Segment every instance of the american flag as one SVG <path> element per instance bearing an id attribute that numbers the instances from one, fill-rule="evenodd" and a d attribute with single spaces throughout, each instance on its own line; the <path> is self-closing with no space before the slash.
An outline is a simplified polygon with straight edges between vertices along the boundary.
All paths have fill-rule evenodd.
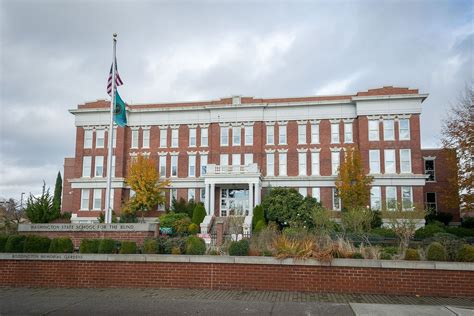
<path id="1" fill-rule="evenodd" d="M 110 70 L 107 86 L 107 92 L 111 97 L 112 93 L 112 75 L 113 77 L 112 69 L 113 65 L 112 63 Z M 117 69 L 117 62 L 115 62 L 115 75 L 116 87 L 123 85 L 123 81 L 121 79 Z"/>

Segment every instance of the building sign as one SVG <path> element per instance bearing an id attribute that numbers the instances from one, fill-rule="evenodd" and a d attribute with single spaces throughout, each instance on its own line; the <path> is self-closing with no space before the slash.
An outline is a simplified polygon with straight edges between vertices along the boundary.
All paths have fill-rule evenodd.
<path id="1" fill-rule="evenodd" d="M 129 223 L 95 224 L 83 224 L 79 223 L 77 224 L 65 223 L 63 224 L 20 224 L 18 228 L 18 232 L 38 232 L 42 231 L 47 232 L 78 231 L 80 232 L 89 231 L 126 231 L 130 232 L 139 231 L 155 231 L 157 224 L 153 223 Z"/>

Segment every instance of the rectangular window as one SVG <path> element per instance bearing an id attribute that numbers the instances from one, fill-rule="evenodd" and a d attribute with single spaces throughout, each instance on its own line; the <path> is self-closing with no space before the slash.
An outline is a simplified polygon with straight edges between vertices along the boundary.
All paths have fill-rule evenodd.
<path id="1" fill-rule="evenodd" d="M 332 123 L 331 126 L 331 143 L 338 143 L 340 142 L 339 137 L 339 123 Z"/>
<path id="2" fill-rule="evenodd" d="M 306 152 L 302 153 L 298 153 L 298 165 L 299 175 L 307 175 L 307 166 L 306 168 L 307 162 L 307 156 Z"/>
<path id="3" fill-rule="evenodd" d="M 91 130 L 85 130 L 84 133 L 84 147 L 85 149 L 89 149 L 92 148 L 93 131 Z"/>
<path id="4" fill-rule="evenodd" d="M 171 190 L 170 188 L 171 196 L 171 200 L 177 200 L 177 190 L 176 188 L 172 188 Z"/>
<path id="5" fill-rule="evenodd" d="M 132 130 L 131 149 L 132 148 L 134 149 L 138 148 L 138 141 L 139 135 L 139 131 L 135 129 L 136 130 Z"/>
<path id="6" fill-rule="evenodd" d="M 385 168 L 385 174 L 394 174 L 397 172 L 396 171 L 395 150 L 389 149 L 391 150 L 384 150 Z"/>
<path id="7" fill-rule="evenodd" d="M 204 203 L 206 197 L 205 190 L 206 189 L 202 188 L 200 190 L 200 201 Z"/>
<path id="8" fill-rule="evenodd" d="M 311 173 L 313 176 L 320 175 L 320 153 L 318 152 L 312 152 L 311 155 Z"/>
<path id="9" fill-rule="evenodd" d="M 93 210 L 101 210 L 102 202 L 102 189 L 94 189 L 93 192 Z"/>
<path id="10" fill-rule="evenodd" d="M 171 147 L 176 148 L 179 146 L 179 130 L 177 129 L 172 129 L 172 132 L 171 137 L 172 135 L 171 143 Z"/>
<path id="11" fill-rule="evenodd" d="M 116 165 L 116 156 L 114 156 L 116 155 L 112 156 L 112 166 L 111 171 L 112 177 L 115 177 L 116 171 L 115 173 Z"/>
<path id="12" fill-rule="evenodd" d="M 353 141 L 353 130 L 352 123 L 344 123 L 344 142 L 347 143 L 352 143 Z"/>
<path id="13" fill-rule="evenodd" d="M 177 177 L 178 175 L 178 155 L 172 155 L 171 158 L 171 177 Z"/>
<path id="14" fill-rule="evenodd" d="M 410 173 L 412 172 L 411 167 L 411 150 L 409 149 L 400 149 L 400 172 L 403 173 Z"/>
<path id="15" fill-rule="evenodd" d="M 384 140 L 394 140 L 394 120 L 385 120 L 383 121 L 384 131 Z"/>
<path id="16" fill-rule="evenodd" d="M 426 181 L 431 182 L 432 182 L 436 181 L 435 172 L 435 161 L 432 159 L 425 159 L 424 162 L 425 174 L 429 176 L 428 177 Z"/>
<path id="17" fill-rule="evenodd" d="M 316 199 L 319 203 L 320 201 L 320 188 L 313 187 L 312 190 L 312 197 Z"/>
<path id="18" fill-rule="evenodd" d="M 285 153 L 279 153 L 279 175 L 282 176 L 286 176 L 287 174 L 287 154 Z"/>
<path id="19" fill-rule="evenodd" d="M 253 126 L 245 126 L 244 132 L 245 134 L 245 145 L 253 145 Z"/>
<path id="20" fill-rule="evenodd" d="M 90 156 L 84 156 L 83 158 L 83 162 L 82 177 L 91 177 L 91 165 L 92 157 Z"/>
<path id="21" fill-rule="evenodd" d="M 110 206 L 113 210 L 114 206 L 114 199 L 115 189 L 111 189 L 110 192 Z"/>
<path id="22" fill-rule="evenodd" d="M 239 154 L 232 154 L 232 165 L 238 166 L 241 165 L 241 155 Z"/>
<path id="23" fill-rule="evenodd" d="M 166 148 L 167 146 L 167 129 L 160 129 L 160 148 Z"/>
<path id="24" fill-rule="evenodd" d="M 269 145 L 273 145 L 274 143 L 274 125 L 270 125 L 266 127 L 266 144 Z"/>
<path id="25" fill-rule="evenodd" d="M 339 197 L 337 188 L 332 188 L 333 194 L 333 210 L 341 211 L 341 202 L 340 197 Z"/>
<path id="26" fill-rule="evenodd" d="M 371 188 L 371 197 L 370 195 L 371 209 L 374 210 L 381 210 L 381 187 L 377 186 L 375 186 Z"/>
<path id="27" fill-rule="evenodd" d="M 89 210 L 89 198 L 90 190 L 88 189 L 82 189 L 81 192 L 81 210 Z"/>
<path id="28" fill-rule="evenodd" d="M 286 130 L 286 125 L 279 125 L 279 144 L 282 145 L 286 145 L 287 143 L 287 138 L 286 134 L 287 128 Z"/>
<path id="29" fill-rule="evenodd" d="M 220 157 L 220 164 L 221 166 L 225 166 L 229 165 L 229 155 L 227 154 L 221 154 Z"/>
<path id="30" fill-rule="evenodd" d="M 190 128 L 189 131 L 189 147 L 195 147 L 196 145 L 196 128 Z"/>
<path id="31" fill-rule="evenodd" d="M 223 146 L 228 146 L 229 142 L 229 128 L 227 127 L 221 127 L 220 132 L 220 145 Z"/>
<path id="32" fill-rule="evenodd" d="M 299 190 L 298 190 L 300 194 L 304 197 L 308 196 L 307 195 L 307 188 L 299 188 Z"/>
<path id="33" fill-rule="evenodd" d="M 369 141 L 379 141 L 379 127 L 380 125 L 379 120 L 369 120 Z"/>
<path id="34" fill-rule="evenodd" d="M 202 176 L 206 174 L 207 172 L 207 166 L 208 156 L 206 155 L 201 155 L 200 158 L 200 163 L 201 171 L 200 175 Z"/>
<path id="35" fill-rule="evenodd" d="M 166 170 L 167 156 L 165 155 L 160 155 L 159 162 L 159 172 L 161 177 L 166 177 Z"/>
<path id="36" fill-rule="evenodd" d="M 318 144 L 319 142 L 319 124 L 312 124 L 311 127 L 311 143 L 314 144 Z"/>
<path id="37" fill-rule="evenodd" d="M 437 212 L 437 206 L 436 197 L 436 193 L 432 192 L 427 192 L 426 195 L 426 209 L 429 211 L 433 212 Z"/>
<path id="38" fill-rule="evenodd" d="M 96 130 L 96 148 L 104 148 L 105 130 L 101 129 L 97 129 L 99 130 Z"/>
<path id="39" fill-rule="evenodd" d="M 409 119 L 400 119 L 399 122 L 399 140 L 409 140 L 410 138 L 410 128 Z"/>
<path id="40" fill-rule="evenodd" d="M 142 132 L 143 140 L 142 148 L 149 148 L 150 146 L 150 130 L 148 129 L 143 129 Z"/>
<path id="41" fill-rule="evenodd" d="M 244 164 L 247 165 L 252 164 L 253 162 L 253 154 L 251 153 L 248 153 L 244 154 Z"/>
<path id="42" fill-rule="evenodd" d="M 306 125 L 300 125 L 302 124 L 298 125 L 298 144 L 306 144 Z"/>
<path id="43" fill-rule="evenodd" d="M 337 175 L 340 163 L 340 155 L 339 151 L 335 151 L 337 152 L 331 152 L 331 156 L 332 170 L 332 175 Z"/>
<path id="44" fill-rule="evenodd" d="M 190 188 L 189 190 L 188 188 L 188 201 L 193 200 L 195 200 L 195 190 L 194 188 Z"/>
<path id="45" fill-rule="evenodd" d="M 208 128 L 201 128 L 201 147 L 207 147 L 208 145 Z"/>
<path id="46" fill-rule="evenodd" d="M 268 153 L 266 154 L 267 172 L 267 176 L 274 176 L 274 153 Z"/>
<path id="47" fill-rule="evenodd" d="M 196 156 L 194 155 L 189 155 L 188 164 L 189 164 L 188 173 L 188 177 L 195 177 L 196 175 Z"/>
<path id="48" fill-rule="evenodd" d="M 94 176 L 97 177 L 103 177 L 103 169 L 104 157 L 102 156 L 96 156 L 95 159 L 95 169 Z"/>
<path id="49" fill-rule="evenodd" d="M 395 210 L 397 207 L 397 191 L 396 187 L 390 186 L 391 187 L 386 187 L 386 206 L 388 210 Z"/>
<path id="50" fill-rule="evenodd" d="M 233 146 L 240 146 L 241 144 L 241 127 L 233 127 L 232 130 L 232 135 L 233 143 L 232 141 Z"/>
<path id="51" fill-rule="evenodd" d="M 412 210 L 413 208 L 412 188 L 413 187 L 402 187 L 402 206 L 403 210 Z"/>
<path id="52" fill-rule="evenodd" d="M 380 150 L 369 150 L 370 169 L 370 173 L 373 174 L 379 174 L 380 172 Z"/>

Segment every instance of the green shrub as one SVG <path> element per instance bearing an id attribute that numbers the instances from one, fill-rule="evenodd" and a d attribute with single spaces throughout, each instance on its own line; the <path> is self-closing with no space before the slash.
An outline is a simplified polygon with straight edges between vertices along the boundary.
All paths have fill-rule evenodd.
<path id="1" fill-rule="evenodd" d="M 122 241 L 121 243 L 121 247 L 119 253 L 122 254 L 136 254 L 137 252 L 137 247 L 136 242 L 132 241 Z"/>
<path id="2" fill-rule="evenodd" d="M 439 222 L 443 223 L 443 225 L 449 225 L 453 217 L 453 215 L 449 213 L 439 212 L 437 213 L 433 212 L 428 213 L 425 218 L 428 224 L 436 221 Z"/>
<path id="3" fill-rule="evenodd" d="M 82 242 L 81 243 L 79 248 L 79 252 L 82 253 L 98 253 L 100 239 L 84 239 L 80 241 Z"/>
<path id="4" fill-rule="evenodd" d="M 381 227 L 383 224 L 381 213 L 380 211 L 373 211 L 373 215 L 371 224 L 371 228 L 374 229 L 381 228 Z"/>
<path id="5" fill-rule="evenodd" d="M 19 253 L 23 252 L 25 240 L 26 240 L 26 236 L 20 235 L 10 235 L 5 245 L 5 252 L 12 253 Z"/>
<path id="6" fill-rule="evenodd" d="M 414 237 L 418 239 L 423 239 L 434 236 L 437 233 L 444 233 L 445 231 L 444 229 L 439 226 L 435 224 L 429 224 L 424 227 L 420 228 L 417 231 L 416 229 L 415 235 Z"/>
<path id="7" fill-rule="evenodd" d="M 380 255 L 380 260 L 392 260 L 392 255 L 388 253 L 382 252 Z"/>
<path id="8" fill-rule="evenodd" d="M 68 237 L 60 237 L 56 238 L 53 238 L 50 245 L 49 249 L 49 253 L 72 253 L 74 249 L 74 246 L 72 240 Z"/>
<path id="9" fill-rule="evenodd" d="M 24 245 L 23 252 L 28 253 L 47 253 L 49 250 L 51 239 L 45 236 L 41 236 L 29 235 L 26 238 Z"/>
<path id="10" fill-rule="evenodd" d="M 193 211 L 192 217 L 192 221 L 195 225 L 199 226 L 203 221 L 206 215 L 206 211 L 203 205 L 201 204 L 197 204 Z"/>
<path id="11" fill-rule="evenodd" d="M 178 248 L 180 249 L 180 253 L 185 253 L 186 247 L 186 238 L 184 237 L 177 237 L 159 236 L 157 239 L 158 249 L 158 253 L 161 254 L 171 254 L 173 248 Z"/>
<path id="12" fill-rule="evenodd" d="M 458 260 L 464 262 L 474 262 L 474 246 L 465 244 L 459 251 L 458 254 Z"/>
<path id="13" fill-rule="evenodd" d="M 352 254 L 352 259 L 364 259 L 363 255 L 360 253 L 356 252 Z"/>
<path id="14" fill-rule="evenodd" d="M 258 205 L 254 207 L 253 212 L 252 225 L 252 229 L 254 229 L 255 231 L 257 224 L 261 221 L 263 221 L 265 224 L 264 210 L 262 205 Z"/>
<path id="15" fill-rule="evenodd" d="M 6 235 L 0 235 L 0 253 L 3 252 L 5 252 L 5 248 L 8 238 L 8 236 Z"/>
<path id="16" fill-rule="evenodd" d="M 143 248 L 143 253 L 148 254 L 154 254 L 158 253 L 158 244 L 157 240 L 153 239 L 148 239 L 144 241 Z"/>
<path id="17" fill-rule="evenodd" d="M 463 228 L 467 228 L 474 229 L 474 217 L 464 217 L 462 220 L 461 225 Z"/>
<path id="18" fill-rule="evenodd" d="M 382 253 L 385 253 L 390 255 L 391 256 L 398 254 L 399 250 L 399 248 L 397 247 L 386 247 L 382 249 Z"/>
<path id="19" fill-rule="evenodd" d="M 283 235 L 284 235 L 290 239 L 293 240 L 300 240 L 305 238 L 308 234 L 308 230 L 304 228 L 300 227 L 285 227 L 283 231 Z"/>
<path id="20" fill-rule="evenodd" d="M 200 228 L 197 224 L 193 223 L 192 223 L 188 226 L 188 230 L 189 234 L 198 234 L 200 232 Z"/>
<path id="21" fill-rule="evenodd" d="M 474 237 L 474 228 L 458 227 L 447 227 L 446 230 L 446 232 L 457 236 L 462 238 L 463 237 Z"/>
<path id="22" fill-rule="evenodd" d="M 105 254 L 111 254 L 116 252 L 116 241 L 111 239 L 101 239 L 99 243 L 98 253 Z"/>
<path id="23" fill-rule="evenodd" d="M 260 222 L 259 220 L 255 226 L 254 231 L 256 233 L 257 233 L 263 230 L 266 226 L 266 224 L 264 220 L 260 220 Z"/>
<path id="24" fill-rule="evenodd" d="M 163 215 L 159 217 L 160 222 L 160 226 L 164 228 L 168 227 L 173 229 L 174 234 L 183 234 L 188 232 L 188 227 L 190 223 L 191 225 L 191 221 L 187 213 L 178 213 L 170 212 L 168 213 Z"/>
<path id="25" fill-rule="evenodd" d="M 234 241 L 230 243 L 229 250 L 229 255 L 232 256 L 248 256 L 249 252 L 249 244 L 248 240 L 244 239 L 243 239 L 239 241 Z"/>
<path id="26" fill-rule="evenodd" d="M 178 247 L 173 247 L 171 251 L 171 254 L 174 255 L 181 255 L 182 253 L 180 248 Z"/>
<path id="27" fill-rule="evenodd" d="M 437 242 L 434 242 L 429 245 L 427 249 L 426 256 L 427 260 L 434 261 L 446 261 L 447 259 L 447 253 L 445 248 L 441 243 Z"/>
<path id="28" fill-rule="evenodd" d="M 392 230 L 387 228 L 381 227 L 379 228 L 374 228 L 371 230 L 371 234 L 374 234 L 382 237 L 389 238 L 397 238 L 397 237 L 396 233 Z"/>
<path id="29" fill-rule="evenodd" d="M 436 233 L 431 239 L 431 241 L 438 242 L 442 244 L 446 250 L 447 256 L 447 260 L 452 261 L 457 261 L 458 259 L 458 254 L 460 250 L 463 246 L 464 245 L 464 241 L 459 239 L 454 235 L 447 233 Z"/>
<path id="30" fill-rule="evenodd" d="M 405 260 L 414 261 L 419 261 L 420 259 L 420 255 L 417 249 L 409 248 L 406 251 L 405 256 Z"/>
<path id="31" fill-rule="evenodd" d="M 189 233 L 188 229 L 189 227 L 192 223 L 190 218 L 189 217 L 185 217 L 174 222 L 173 229 L 177 235 L 186 235 Z"/>
<path id="32" fill-rule="evenodd" d="M 299 209 L 303 202 L 303 197 L 298 191 L 293 188 L 272 188 L 269 193 L 265 195 L 261 204 L 265 211 L 267 219 L 271 221 L 275 221 L 281 226 L 287 226 L 291 222 L 296 222 L 299 211 L 294 211 Z"/>
<path id="33" fill-rule="evenodd" d="M 185 253 L 188 255 L 204 255 L 206 250 L 206 248 L 205 241 L 201 238 L 195 236 L 191 236 L 187 238 L 186 243 L 186 249 Z"/>

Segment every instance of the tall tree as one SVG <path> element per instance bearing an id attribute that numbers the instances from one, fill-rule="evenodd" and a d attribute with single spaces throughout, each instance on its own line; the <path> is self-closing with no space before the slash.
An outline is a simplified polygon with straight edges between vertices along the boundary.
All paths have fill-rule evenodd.
<path id="1" fill-rule="evenodd" d="M 143 222 L 144 213 L 153 209 L 158 205 L 164 204 L 165 200 L 164 190 L 169 184 L 169 180 L 161 180 L 156 167 L 156 162 L 152 159 L 139 155 L 136 160 L 130 165 L 126 182 L 136 194 L 128 200 L 123 211 L 134 213 L 138 211 L 141 212 Z"/>
<path id="2" fill-rule="evenodd" d="M 24 210 L 20 207 L 19 203 L 12 198 L 11 198 L 3 203 L 3 205 L 0 205 L 0 225 L 5 233 L 9 234 L 15 232 L 17 227 L 19 223 L 21 223 L 24 218 Z"/>
<path id="3" fill-rule="evenodd" d="M 58 172 L 56 180 L 53 198 L 53 207 L 56 212 L 60 213 L 61 205 L 62 185 L 62 179 L 61 174 L 62 173 Z"/>
<path id="4" fill-rule="evenodd" d="M 342 206 L 347 209 L 365 208 L 370 199 L 370 189 L 373 177 L 367 175 L 362 165 L 360 151 L 356 148 L 347 148 L 345 151 L 345 157 L 339 168 L 339 173 L 336 180 L 336 187 L 342 202 Z"/>
<path id="5" fill-rule="evenodd" d="M 457 167 L 457 177 L 450 179 L 453 185 L 457 185 L 459 190 L 460 206 L 461 212 L 465 212 L 474 210 L 474 92 L 472 86 L 467 86 L 456 104 L 452 105 L 446 118 L 443 122 L 442 131 L 442 143 L 444 148 L 448 149 L 455 150 L 456 154 L 456 163 L 451 167 Z"/>
<path id="6" fill-rule="evenodd" d="M 59 217 L 60 214 L 53 208 L 52 198 L 49 192 L 49 188 L 46 190 L 46 185 L 44 181 L 41 196 L 37 197 L 31 194 L 30 195 L 27 201 L 27 205 L 25 211 L 27 216 L 32 223 L 47 223 Z"/>

